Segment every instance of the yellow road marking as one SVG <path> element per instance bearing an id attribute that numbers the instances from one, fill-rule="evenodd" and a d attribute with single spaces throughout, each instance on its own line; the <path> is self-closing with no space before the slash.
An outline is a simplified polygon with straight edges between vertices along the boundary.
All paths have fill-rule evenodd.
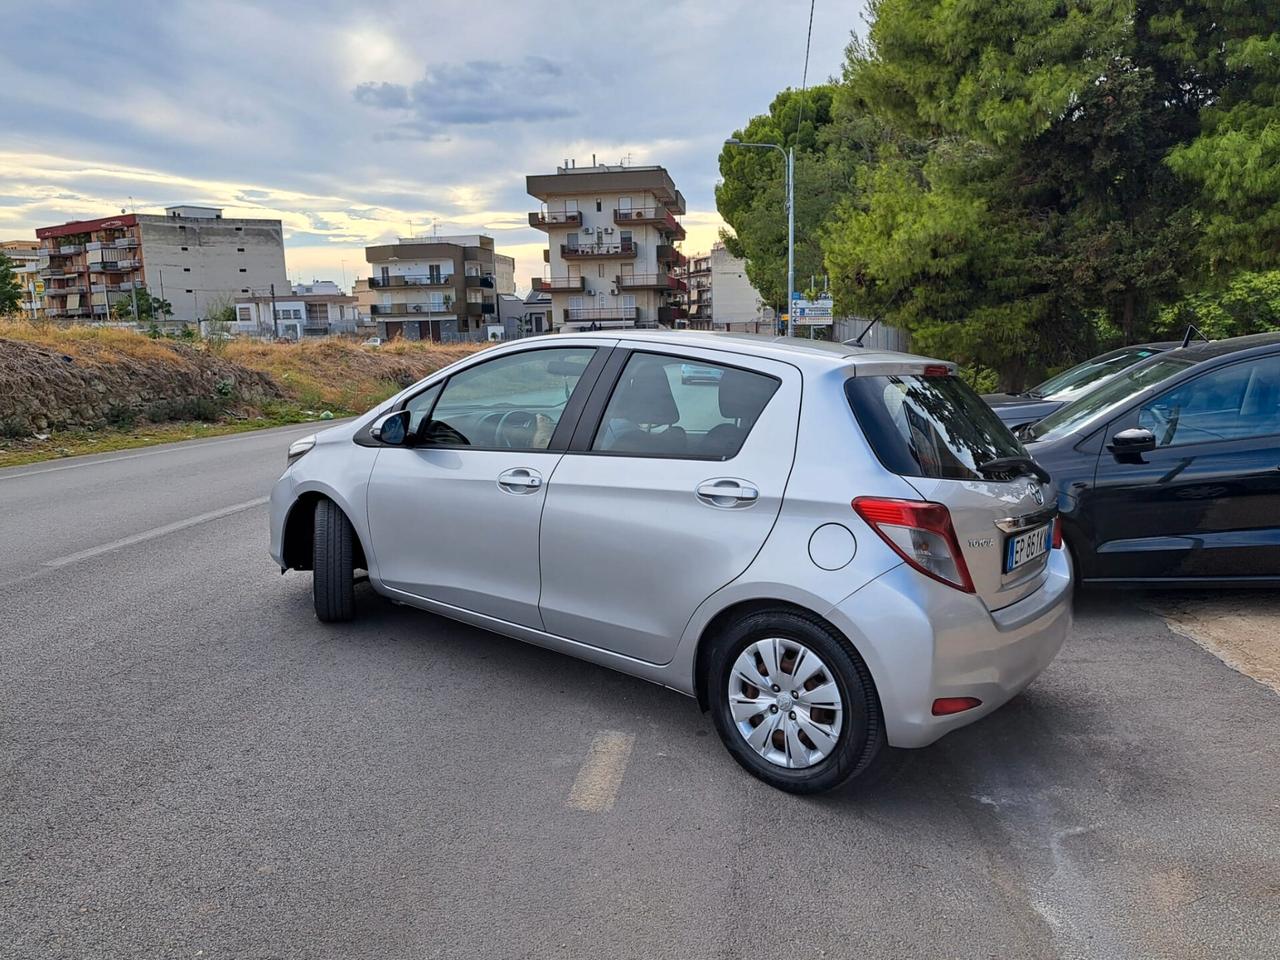
<path id="1" fill-rule="evenodd" d="M 614 805 L 634 743 L 634 735 L 614 731 L 600 731 L 594 738 L 587 757 L 580 770 L 566 804 L 570 808 L 587 812 L 600 813 L 610 810 Z"/>

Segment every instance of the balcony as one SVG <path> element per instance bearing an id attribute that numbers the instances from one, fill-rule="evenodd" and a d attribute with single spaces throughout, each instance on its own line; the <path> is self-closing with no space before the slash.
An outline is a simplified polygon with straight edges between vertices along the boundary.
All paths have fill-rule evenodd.
<path id="1" fill-rule="evenodd" d="M 613 209 L 613 219 L 615 223 L 623 226 L 640 224 L 653 225 L 657 226 L 661 231 L 674 235 L 675 239 L 683 240 L 685 236 L 685 229 L 665 207 L 641 207 L 628 209 Z"/>
<path id="2" fill-rule="evenodd" d="M 634 259 L 637 255 L 638 249 L 634 241 L 624 241 L 590 244 L 579 243 L 575 245 L 560 244 L 560 256 L 565 259 L 610 258 L 617 259 L 625 258 Z"/>
<path id="3" fill-rule="evenodd" d="M 379 277 L 370 277 L 369 283 L 370 288 L 420 287 L 437 287 L 452 286 L 454 282 L 453 274 L 414 275 Z"/>
<path id="4" fill-rule="evenodd" d="M 683 291 L 687 289 L 685 281 L 666 273 L 657 274 L 625 274 L 615 277 L 615 285 L 621 290 L 653 289 L 662 290 Z"/>
<path id="5" fill-rule="evenodd" d="M 537 292 L 545 292 L 549 293 L 569 291 L 574 292 L 585 291 L 586 277 L 572 277 L 533 278 L 533 290 Z"/>
<path id="6" fill-rule="evenodd" d="M 665 306 L 658 308 L 657 317 L 659 323 L 669 325 L 679 320 L 684 320 L 688 318 L 687 310 L 683 307 Z"/>
<path id="7" fill-rule="evenodd" d="M 687 258 L 673 247 L 671 244 L 658 244 L 656 247 L 656 257 L 660 263 L 667 263 L 676 266 L 684 266 L 687 262 Z"/>
<path id="8" fill-rule="evenodd" d="M 480 288 L 493 289 L 495 285 L 494 278 L 487 276 L 467 274 L 465 278 L 465 286 L 468 288 Z"/>
<path id="9" fill-rule="evenodd" d="M 87 292 L 87 288 L 85 284 L 81 283 L 72 283 L 59 286 L 47 286 L 45 292 L 47 296 L 65 296 L 69 294 L 82 294 Z"/>
<path id="10" fill-rule="evenodd" d="M 469 301 L 466 305 L 466 316 L 476 316 L 491 315 L 496 312 L 496 305 L 491 302 L 477 302 Z"/>
<path id="11" fill-rule="evenodd" d="M 113 261 L 103 261 L 89 264 L 90 271 L 100 273 L 114 273 L 125 272 L 137 269 L 140 265 L 140 261 L 135 259 L 120 259 Z"/>
<path id="12" fill-rule="evenodd" d="M 453 306 L 451 301 L 427 301 L 429 302 L 385 304 L 371 304 L 371 314 L 375 316 L 415 316 L 420 315 L 424 317 L 444 315 L 453 317 Z"/>
<path id="13" fill-rule="evenodd" d="M 544 230 L 562 226 L 572 226 L 576 227 L 582 225 L 582 215 L 580 211 L 537 211 L 528 213 L 528 222 L 531 227 Z"/>
<path id="14" fill-rule="evenodd" d="M 138 239 L 131 237 L 122 237 L 113 241 L 113 246 L 117 249 L 132 249 L 138 247 Z"/>
<path id="15" fill-rule="evenodd" d="M 638 313 L 636 306 L 617 305 L 612 307 L 598 308 L 564 308 L 563 313 L 564 322 L 581 323 L 633 322 L 637 319 Z"/>
<path id="16" fill-rule="evenodd" d="M 46 280 L 72 278 L 78 275 L 74 272 L 61 267 L 47 267 L 39 270 L 39 275 L 41 279 Z"/>

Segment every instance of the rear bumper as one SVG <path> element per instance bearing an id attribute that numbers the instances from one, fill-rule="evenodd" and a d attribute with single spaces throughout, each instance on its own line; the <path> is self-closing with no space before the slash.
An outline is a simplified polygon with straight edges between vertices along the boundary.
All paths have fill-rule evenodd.
<path id="1" fill-rule="evenodd" d="M 994 711 L 1027 686 L 1055 658 L 1071 627 L 1071 570 L 1065 549 L 1051 551 L 1045 584 L 1031 596 L 993 613 L 975 596 L 958 591 L 923 576 L 904 565 L 894 568 L 841 602 L 827 617 L 847 634 L 862 653 L 875 680 L 885 718 L 888 742 L 895 747 L 921 747 Z M 935 699 L 945 697 L 976 697 L 982 705 L 959 714 L 935 718 L 931 711 Z"/>

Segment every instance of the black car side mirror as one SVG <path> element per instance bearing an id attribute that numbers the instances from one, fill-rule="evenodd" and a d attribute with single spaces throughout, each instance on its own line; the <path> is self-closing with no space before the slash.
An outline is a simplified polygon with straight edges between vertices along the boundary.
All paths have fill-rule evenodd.
<path id="1" fill-rule="evenodd" d="M 1112 438 L 1107 448 L 1115 454 L 1138 454 L 1153 451 L 1157 445 L 1156 438 L 1151 430 L 1144 428 L 1130 428 L 1118 432 Z"/>
<path id="2" fill-rule="evenodd" d="M 409 445 L 409 428 L 411 412 L 406 409 L 387 414 L 375 421 L 369 431 L 369 436 L 379 444 L 401 446 Z"/>

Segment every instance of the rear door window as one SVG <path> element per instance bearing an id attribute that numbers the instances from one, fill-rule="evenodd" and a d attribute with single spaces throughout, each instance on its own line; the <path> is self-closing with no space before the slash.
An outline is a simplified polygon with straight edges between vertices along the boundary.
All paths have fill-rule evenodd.
<path id="1" fill-rule="evenodd" d="M 1188 381 L 1142 405 L 1139 414 L 1139 426 L 1152 430 L 1159 446 L 1174 446 L 1194 443 L 1255 438 L 1280 433 L 1280 355 L 1227 366 Z"/>
<path id="2" fill-rule="evenodd" d="M 983 400 L 966 383 L 952 376 L 895 375 L 856 377 L 846 381 L 846 394 L 857 419 L 880 461 L 897 475 L 956 480 L 984 479 L 977 468 L 981 465 L 1000 458 L 1026 455 L 1021 445 Z"/>
<path id="3" fill-rule="evenodd" d="M 609 400 L 591 448 L 595 452 L 660 457 L 673 457 L 724 460 L 735 456 L 779 385 L 779 380 L 765 374 L 698 360 L 637 352 L 630 357 Z"/>

